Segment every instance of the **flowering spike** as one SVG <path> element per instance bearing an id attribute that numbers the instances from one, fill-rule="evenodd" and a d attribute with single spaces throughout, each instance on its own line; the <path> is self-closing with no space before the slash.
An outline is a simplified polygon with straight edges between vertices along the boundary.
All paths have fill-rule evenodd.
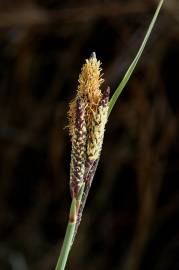
<path id="1" fill-rule="evenodd" d="M 99 157 L 101 151 L 103 140 L 106 122 L 107 122 L 108 106 L 110 88 L 108 87 L 103 93 L 100 101 L 99 104 L 97 111 L 92 120 L 91 127 L 89 134 L 89 138 L 90 138 L 88 141 L 87 150 L 88 158 L 91 160 L 97 160 Z"/>
<path id="2" fill-rule="evenodd" d="M 72 144 L 71 159 L 71 163 L 70 170 L 71 168 L 70 177 L 70 186 L 72 197 L 76 197 L 79 191 L 81 184 L 83 181 L 83 176 L 85 171 L 86 149 L 86 137 L 87 135 L 85 117 L 85 104 L 83 100 L 84 99 L 78 99 L 77 98 L 75 106 L 76 105 L 74 114 L 76 119 L 71 121 L 71 125 L 74 125 L 74 127 L 70 129 L 73 130 L 72 137 Z"/>
<path id="3" fill-rule="evenodd" d="M 70 182 L 70 186 L 72 197 L 77 197 L 82 183 L 90 182 L 91 183 L 94 173 L 92 169 L 94 164 L 99 158 L 102 146 L 106 122 L 107 122 L 108 103 L 109 95 L 109 87 L 102 93 L 100 87 L 103 82 L 101 64 L 97 59 L 95 53 L 93 52 L 90 58 L 87 59 L 81 70 L 78 81 L 79 83 L 77 90 L 77 94 L 74 100 L 70 104 L 70 108 L 68 113 L 69 119 L 69 125 L 68 125 L 72 143 L 71 162 Z M 91 185 L 85 185 L 85 193 L 88 188 Z"/>

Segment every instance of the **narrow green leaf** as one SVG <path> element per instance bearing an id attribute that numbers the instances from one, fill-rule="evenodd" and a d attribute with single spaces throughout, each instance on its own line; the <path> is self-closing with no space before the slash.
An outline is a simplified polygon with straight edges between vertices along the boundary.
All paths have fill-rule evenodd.
<path id="1" fill-rule="evenodd" d="M 109 116 L 119 96 L 130 78 L 140 58 L 143 51 L 154 26 L 159 13 L 161 8 L 164 1 L 165 0 L 160 0 L 160 1 L 154 15 L 150 24 L 147 31 L 143 41 L 140 47 L 138 52 L 133 61 L 129 67 L 122 80 L 118 86 L 116 90 L 110 100 L 109 105 L 108 116 Z"/>

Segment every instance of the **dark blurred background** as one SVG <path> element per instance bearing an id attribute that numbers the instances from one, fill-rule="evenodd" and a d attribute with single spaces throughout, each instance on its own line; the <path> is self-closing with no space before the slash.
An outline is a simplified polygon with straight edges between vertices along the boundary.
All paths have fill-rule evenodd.
<path id="1" fill-rule="evenodd" d="M 153 0 L 95 0 L 89 1 L 83 0 L 0 0 L 0 7 L 0 270 L 48 270 L 54 268 L 64 236 L 70 202 L 69 181 L 70 139 L 66 128 L 68 104 L 75 94 L 79 72 L 86 58 L 94 51 L 102 62 L 107 85 L 111 87 L 112 94 L 138 49 L 158 2 Z M 179 146 L 178 138 L 179 112 L 179 0 L 166 0 L 149 42 L 135 72 L 112 112 L 107 125 L 101 160 L 92 186 L 80 228 L 69 259 L 67 270 L 103 270 L 107 269 L 134 270 L 174 270 L 179 269 Z"/>

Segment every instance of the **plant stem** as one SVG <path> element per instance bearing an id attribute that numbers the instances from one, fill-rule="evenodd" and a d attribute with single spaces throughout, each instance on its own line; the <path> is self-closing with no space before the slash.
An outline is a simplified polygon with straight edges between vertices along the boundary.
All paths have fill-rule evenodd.
<path id="1" fill-rule="evenodd" d="M 76 224 L 76 199 L 73 199 L 71 205 L 70 213 L 69 218 L 69 220 L 66 231 L 65 236 L 61 250 L 60 255 L 58 259 L 57 264 L 55 270 L 64 270 L 65 268 L 69 253 L 71 248 L 74 235 Z"/>
<path id="2" fill-rule="evenodd" d="M 68 223 L 64 240 L 60 255 L 56 266 L 55 270 L 64 270 L 65 268 L 65 267 L 69 253 L 71 246 L 72 241 L 75 228 L 75 223 Z"/>

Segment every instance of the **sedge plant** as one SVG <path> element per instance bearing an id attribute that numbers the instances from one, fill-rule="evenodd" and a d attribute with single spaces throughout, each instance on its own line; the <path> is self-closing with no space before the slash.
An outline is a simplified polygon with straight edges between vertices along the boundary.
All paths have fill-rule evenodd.
<path id="1" fill-rule="evenodd" d="M 79 83 L 77 90 L 76 96 L 70 104 L 68 114 L 69 123 L 68 127 L 72 145 L 71 153 L 70 176 L 70 189 L 72 201 L 69 213 L 69 218 L 63 243 L 55 270 L 64 270 L 66 265 L 69 254 L 79 226 L 86 201 L 95 173 L 98 163 L 102 147 L 106 123 L 113 108 L 117 100 L 132 74 L 139 60 L 156 21 L 164 0 L 160 0 L 157 8 L 140 47 L 135 57 L 113 95 L 110 100 L 109 97 L 110 91 L 109 87 L 105 90 L 101 92 L 101 85 L 104 80 L 101 71 L 101 62 L 97 60 L 95 53 L 92 53 L 91 58 L 87 59 L 81 70 L 78 81 Z"/>

